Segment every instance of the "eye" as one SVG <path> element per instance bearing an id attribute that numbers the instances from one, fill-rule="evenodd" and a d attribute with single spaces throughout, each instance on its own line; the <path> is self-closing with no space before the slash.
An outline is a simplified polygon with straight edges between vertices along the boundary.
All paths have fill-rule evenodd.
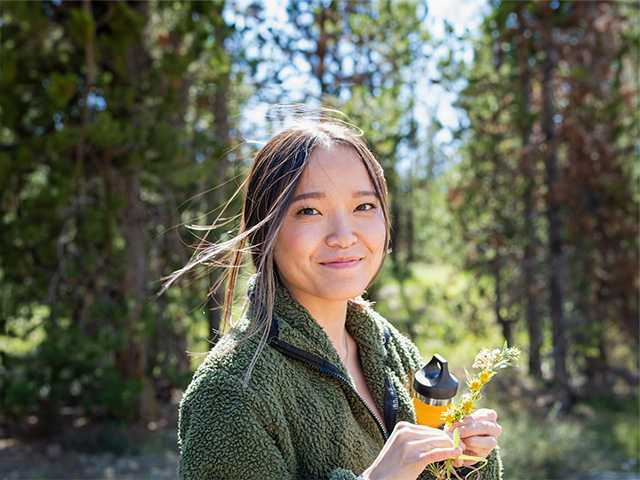
<path id="1" fill-rule="evenodd" d="M 315 208 L 306 206 L 308 207 L 303 207 L 295 213 L 296 215 L 307 216 L 316 216 L 312 213 L 307 213 L 314 211 L 320 213 Z M 357 207 L 357 210 L 364 211 L 370 211 L 378 207 L 373 203 L 365 203 L 361 204 Z M 360 208 L 368 206 L 371 208 Z"/>
<path id="2" fill-rule="evenodd" d="M 311 216 L 302 212 L 310 211 L 314 211 L 315 209 L 316 213 L 318 211 L 314 208 L 310 207 L 302 207 L 296 214 L 296 215 Z"/>
<path id="3" fill-rule="evenodd" d="M 375 204 L 371 203 L 365 203 L 358 206 L 358 208 L 359 208 L 363 206 L 367 206 L 367 205 L 371 207 L 372 208 L 365 209 L 362 211 L 369 211 L 374 209 L 377 208 Z"/>

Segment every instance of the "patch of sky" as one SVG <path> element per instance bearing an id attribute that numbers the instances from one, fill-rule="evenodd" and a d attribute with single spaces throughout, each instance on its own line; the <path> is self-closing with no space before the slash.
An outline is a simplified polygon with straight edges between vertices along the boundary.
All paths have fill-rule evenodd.
<path id="1" fill-rule="evenodd" d="M 55 112 L 53 115 L 54 124 L 54 128 L 58 131 L 62 129 L 64 125 L 62 120 L 62 116 L 59 112 Z"/>
<path id="2" fill-rule="evenodd" d="M 513 12 L 507 16 L 505 24 L 506 24 L 507 28 L 512 29 L 516 28 L 518 24 L 517 15 Z"/>
<path id="3" fill-rule="evenodd" d="M 482 0 L 468 0 L 451 2 L 446 0 L 430 0 L 428 4 L 427 26 L 434 42 L 437 46 L 429 58 L 427 75 L 424 81 L 424 93 L 420 99 L 420 103 L 424 103 L 427 110 L 436 112 L 436 119 L 443 127 L 436 135 L 435 139 L 437 143 L 451 161 L 457 161 L 458 142 L 454 141 L 454 131 L 466 122 L 460 120 L 465 114 L 454 106 L 458 93 L 464 86 L 465 81 L 456 82 L 453 86 L 453 91 L 448 89 L 436 82 L 439 76 L 437 63 L 448 56 L 450 49 L 455 49 L 458 58 L 468 64 L 473 61 L 473 52 L 472 45 L 466 41 L 455 39 L 469 33 L 472 37 L 478 34 L 479 28 L 488 8 L 486 1 Z M 447 25 L 454 35 L 447 34 Z"/>
<path id="4" fill-rule="evenodd" d="M 451 48 L 455 51 L 455 59 L 469 63 L 473 61 L 473 49 L 469 39 L 477 34 L 489 7 L 487 0 L 427 0 L 428 13 L 425 20 L 431 40 L 420 47 L 424 60 L 415 71 L 408 73 L 408 79 L 416 84 L 409 92 L 414 96 L 414 113 L 419 125 L 419 131 L 427 132 L 449 165 L 459 160 L 460 141 L 456 138 L 455 131 L 468 123 L 464 113 L 455 106 L 459 91 L 465 86 L 465 81 L 461 80 L 445 87 L 441 84 L 438 63 L 449 55 Z M 290 36 L 296 32 L 288 22 L 286 7 L 288 2 L 272 0 L 264 0 L 262 4 L 264 21 L 246 20 L 246 26 L 251 27 L 244 39 L 247 54 L 258 59 L 278 59 L 279 54 L 273 49 L 260 48 L 256 39 L 259 32 L 269 39 L 272 28 Z M 308 62 L 301 56 L 294 56 L 292 60 L 294 68 L 284 69 L 281 75 L 282 85 L 271 85 L 266 91 L 266 98 L 274 94 L 283 93 L 283 102 L 305 102 L 307 106 L 317 105 L 317 101 L 307 99 L 317 96 L 318 85 L 310 81 Z M 266 141 L 282 124 L 273 124 L 272 105 L 254 96 L 245 105 L 241 114 L 240 132 L 246 140 L 260 143 Z M 347 43 L 339 45 L 341 55 L 346 59 L 341 65 L 346 77 L 357 68 L 358 56 Z M 251 0 L 238 0 L 233 7 L 224 12 L 228 24 L 237 21 L 234 12 L 243 12 L 252 4 Z M 258 70 L 258 80 L 269 73 L 269 67 L 260 64 Z M 313 45 L 302 39 L 298 39 L 297 47 L 308 48 Z M 408 168 L 411 160 L 407 159 L 407 165 L 399 164 L 399 170 Z M 441 128 L 434 133 L 432 126 L 434 120 Z"/>
<path id="5" fill-rule="evenodd" d="M 87 97 L 87 105 L 92 109 L 97 111 L 101 111 L 105 109 L 107 104 L 103 96 L 98 94 L 92 91 Z"/>

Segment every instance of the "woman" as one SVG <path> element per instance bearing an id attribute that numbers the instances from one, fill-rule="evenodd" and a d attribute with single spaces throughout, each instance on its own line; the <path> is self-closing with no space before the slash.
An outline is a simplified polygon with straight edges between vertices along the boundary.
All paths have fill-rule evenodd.
<path id="1" fill-rule="evenodd" d="M 462 443 L 454 449 L 451 433 L 416 424 L 408 386 L 414 372 L 425 364 L 416 346 L 376 311 L 361 296 L 378 274 L 389 248 L 390 223 L 386 184 L 381 167 L 356 131 L 336 121 L 320 121 L 283 130 L 272 138 L 255 156 L 247 181 L 239 236 L 227 242 L 209 246 L 191 263 L 171 276 L 167 288 L 180 274 L 231 251 L 233 268 L 228 269 L 223 322 L 227 323 L 242 254 L 248 245 L 256 273 L 249 279 L 248 312 L 219 341 L 196 372 L 182 400 L 179 413 L 180 478 L 191 479 L 427 479 L 426 465 L 465 454 L 486 457 L 489 463 L 480 471 L 483 479 L 500 479 L 502 474 L 496 447 L 500 429 L 493 410 L 480 410 L 467 419 L 460 428 Z"/>

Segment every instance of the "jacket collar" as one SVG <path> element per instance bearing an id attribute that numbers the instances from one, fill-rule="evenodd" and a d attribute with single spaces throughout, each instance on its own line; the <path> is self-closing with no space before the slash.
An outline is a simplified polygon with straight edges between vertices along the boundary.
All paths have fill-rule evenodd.
<path id="1" fill-rule="evenodd" d="M 347 379 L 349 375 L 330 339 L 324 330 L 312 317 L 308 310 L 296 300 L 285 286 L 278 283 L 275 292 L 273 317 L 271 322 L 268 341 L 272 346 L 287 355 L 314 366 L 327 374 L 340 376 L 346 382 L 351 383 L 351 391 L 357 396 L 354 385 Z M 383 413 L 384 419 L 376 420 L 385 424 L 386 430 L 380 430 L 385 442 L 397 421 L 399 408 L 398 393 L 386 368 L 387 352 L 386 346 L 391 334 L 389 328 L 383 323 L 383 319 L 373 309 L 349 300 L 345 326 L 358 345 L 359 358 L 365 380 L 376 403 Z M 256 302 L 254 293 L 256 274 L 249 279 L 248 293 L 250 309 L 247 317 L 251 318 Z M 363 407 L 365 402 L 361 397 Z"/>
<path id="2" fill-rule="evenodd" d="M 276 336 L 279 340 L 306 352 L 311 353 L 331 363 L 343 373 L 347 373 L 337 352 L 326 332 L 303 305 L 299 303 L 282 283 L 276 282 L 276 287 L 271 336 Z M 376 313 L 370 308 L 349 299 L 347 309 L 347 315 L 345 327 L 357 343 L 363 365 L 381 364 L 386 356 L 384 328 Z M 248 295 L 251 306 L 255 306 L 255 299 L 254 290 L 257 276 L 255 274 L 250 277 L 248 284 Z"/>

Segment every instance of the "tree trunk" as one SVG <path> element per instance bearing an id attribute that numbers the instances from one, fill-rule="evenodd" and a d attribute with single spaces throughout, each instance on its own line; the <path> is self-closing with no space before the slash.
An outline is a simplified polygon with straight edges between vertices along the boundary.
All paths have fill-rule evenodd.
<path id="1" fill-rule="evenodd" d="M 220 172 L 216 177 L 221 185 L 216 185 L 213 194 L 213 206 L 217 209 L 224 205 L 228 197 L 226 193 L 227 187 L 222 185 L 228 177 L 229 164 L 227 156 L 231 143 L 230 134 L 229 111 L 230 69 L 222 69 L 217 79 L 215 92 L 213 97 L 214 117 L 213 127 L 215 135 L 216 145 L 214 152 L 214 160 L 217 164 L 215 171 Z M 219 339 L 224 299 L 224 284 L 221 284 L 217 290 L 211 293 L 207 299 L 208 338 L 211 349 Z M 215 22 L 214 27 L 214 37 L 219 49 L 223 49 L 228 27 L 224 22 Z M 218 268 L 209 276 L 212 287 L 218 282 L 221 276 L 221 272 Z"/>
<path id="2" fill-rule="evenodd" d="M 126 246 L 126 259 L 124 279 L 122 286 L 122 293 L 128 307 L 123 326 L 126 340 L 122 348 L 116 355 L 118 367 L 124 379 L 137 381 L 140 385 L 141 390 L 133 417 L 149 421 L 157 416 L 157 405 L 153 386 L 146 373 L 146 364 L 147 346 L 145 337 L 143 309 L 147 298 L 148 264 L 148 248 L 145 229 L 147 224 L 145 207 L 141 196 L 140 171 L 135 165 L 124 165 L 120 171 L 115 173 L 124 205 L 120 213 L 120 223 Z M 134 84 L 142 84 L 150 66 L 150 58 L 145 46 L 144 31 L 141 29 L 139 41 L 132 44 L 126 53 L 128 81 Z M 149 16 L 149 3 L 141 2 L 129 6 L 143 16 L 146 25 Z M 131 112 L 133 119 L 134 129 L 136 121 L 135 112 Z"/>
<path id="3" fill-rule="evenodd" d="M 521 103 L 521 121 L 522 161 L 521 167 L 525 183 L 525 187 L 523 195 L 524 215 L 525 242 L 522 265 L 525 293 L 525 312 L 529 342 L 528 370 L 530 375 L 538 379 L 542 378 L 540 352 L 542 345 L 542 329 L 537 307 L 537 294 L 535 268 L 536 262 L 536 249 L 537 241 L 534 221 L 535 221 L 534 195 L 535 187 L 535 170 L 532 165 L 533 159 L 531 152 L 531 139 L 532 123 L 529 117 L 531 106 L 531 76 L 528 63 L 529 57 L 528 45 L 525 40 L 519 44 L 518 53 L 520 80 L 522 96 Z M 526 31 L 525 20 L 521 15 L 522 28 Z"/>
<path id="4" fill-rule="evenodd" d="M 500 254 L 498 250 L 496 257 L 492 263 L 495 285 L 495 292 L 496 296 L 494 305 L 494 309 L 497 323 L 499 324 L 502 330 L 503 336 L 509 346 L 513 345 L 513 321 L 509 318 L 504 316 L 502 312 L 503 310 L 502 282 L 501 273 L 501 267 Z"/>
<path id="5" fill-rule="evenodd" d="M 548 223 L 548 232 L 549 250 L 548 254 L 549 268 L 549 278 L 550 310 L 552 326 L 553 354 L 554 366 L 553 377 L 564 404 L 568 398 L 569 388 L 568 376 L 566 364 L 567 346 L 563 305 L 562 275 L 563 259 L 563 247 L 561 235 L 562 223 L 559 210 L 560 203 L 557 197 L 558 179 L 558 167 L 557 150 L 554 121 L 553 78 L 555 63 L 553 46 L 549 38 L 543 65 L 542 94 L 542 128 L 546 142 L 545 167 L 547 194 L 546 214 Z"/>
<path id="6" fill-rule="evenodd" d="M 121 214 L 120 222 L 126 246 L 126 260 L 124 280 L 122 284 L 122 296 L 127 301 L 128 307 L 122 326 L 126 339 L 122 349 L 116 354 L 118 367 L 124 379 L 140 382 L 142 389 L 135 414 L 135 418 L 151 419 L 156 416 L 156 404 L 153 388 L 150 381 L 146 375 L 146 349 L 145 332 L 138 327 L 143 321 L 143 309 L 147 294 L 147 244 L 144 230 L 146 223 L 145 209 L 141 198 L 139 173 L 131 172 L 120 175 L 120 189 L 124 204 Z"/>

